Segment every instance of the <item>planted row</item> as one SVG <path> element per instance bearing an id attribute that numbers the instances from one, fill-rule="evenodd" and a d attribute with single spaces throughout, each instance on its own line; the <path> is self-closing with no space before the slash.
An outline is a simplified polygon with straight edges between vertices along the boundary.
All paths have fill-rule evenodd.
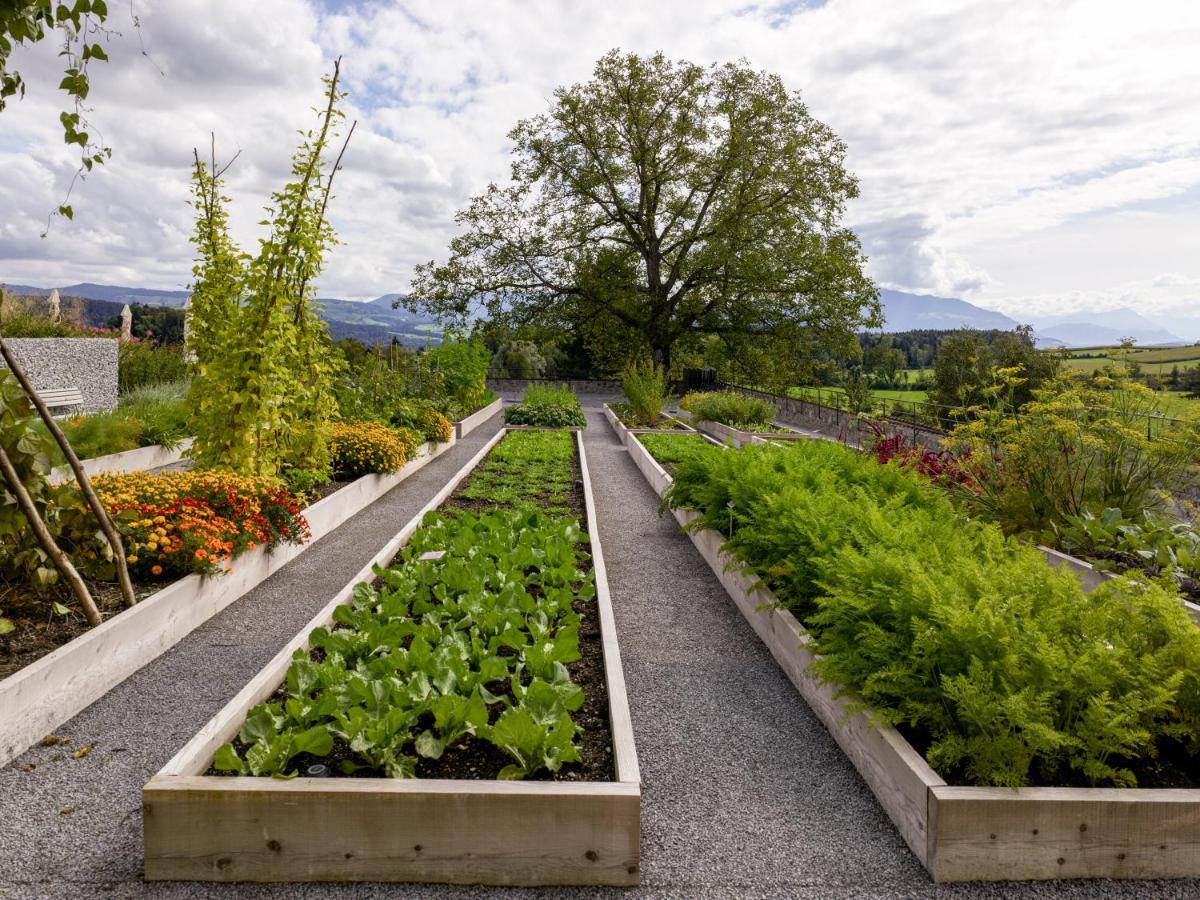
<path id="1" fill-rule="evenodd" d="M 338 774 L 395 777 L 453 777 L 459 774 L 514 779 L 559 772 L 564 765 L 581 761 L 580 732 L 572 715 L 583 708 L 586 696 L 568 667 L 580 660 L 580 624 L 597 596 L 575 493 L 576 463 L 572 433 L 519 430 L 505 435 L 440 511 L 429 513 L 393 566 L 378 570 L 375 584 L 357 584 L 350 603 L 335 610 L 332 627 L 314 629 L 306 650 L 298 650 L 278 695 L 250 711 L 236 741 L 222 748 L 214 759 L 215 770 L 250 775 L 297 775 L 318 764 Z"/>
<path id="2" fill-rule="evenodd" d="M 579 620 L 573 604 L 596 597 L 579 523 L 526 508 L 481 515 L 430 513 L 395 565 L 380 571 L 377 586 L 358 584 L 350 604 L 336 609 L 333 628 L 317 628 L 290 666 L 282 697 L 252 709 L 235 743 L 222 747 L 213 762 L 217 770 L 252 775 L 293 775 L 312 762 L 330 763 L 342 774 L 373 774 L 396 778 L 416 777 L 421 763 L 440 760 L 449 748 L 472 736 L 500 750 L 509 760 L 495 777 L 516 780 L 580 760 L 571 714 L 583 704 L 583 691 L 572 680 L 565 665 L 579 658 Z M 421 559 L 430 551 L 445 554 L 436 559 Z"/>
<path id="3" fill-rule="evenodd" d="M 552 428 L 575 427 L 586 427 L 586 419 L 577 396 L 565 384 L 555 387 L 533 383 L 528 386 L 521 402 L 505 409 L 505 421 L 509 424 Z"/>
<path id="4" fill-rule="evenodd" d="M 818 676 L 851 691 L 883 720 L 900 728 L 948 783 L 983 785 L 1189 785 L 1200 740 L 1200 635 L 1175 595 L 1145 580 L 1117 579 L 1086 595 L 1070 574 L 1047 567 L 1037 551 L 1005 537 L 997 527 L 969 519 L 923 477 L 829 442 L 802 442 L 789 447 L 747 447 L 738 452 L 704 454 L 677 464 L 668 504 L 700 511 L 702 525 L 727 535 L 726 549 L 760 576 L 812 635 Z"/>

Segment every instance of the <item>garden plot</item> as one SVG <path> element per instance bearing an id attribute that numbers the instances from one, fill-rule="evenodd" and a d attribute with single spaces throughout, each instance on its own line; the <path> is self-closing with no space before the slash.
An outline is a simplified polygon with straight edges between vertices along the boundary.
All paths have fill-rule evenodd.
<path id="1" fill-rule="evenodd" d="M 262 545 L 243 553 L 232 564 L 227 575 L 187 575 L 157 590 L 149 589 L 139 603 L 116 614 L 0 680 L 0 764 L 10 760 L 84 708 L 299 555 L 309 544 L 283 542 L 272 549 Z M 368 474 L 354 480 L 303 510 L 312 541 L 320 539 L 453 445 L 452 441 L 440 444 L 428 443 L 418 448 L 416 457 L 392 475 Z"/>
<path id="2" fill-rule="evenodd" d="M 378 880 L 506 884 L 633 884 L 638 882 L 641 787 L 583 444 L 578 432 L 500 431 L 375 558 L 362 572 L 145 787 L 146 878 L 231 881 Z M 489 585 L 489 603 L 478 607 L 472 585 Z M 534 607 L 500 628 L 501 620 L 531 601 Z M 449 665 L 470 647 L 474 663 Z M 377 649 L 361 655 L 355 644 L 365 640 Z M 586 532 L 573 531 L 576 516 L 587 524 Z M 524 575 L 497 579 L 515 566 Z M 273 773 L 302 775 L 291 779 L 266 777 Z"/>
<path id="3" fill-rule="evenodd" d="M 982 787 L 946 782 L 901 731 L 879 722 L 857 697 L 814 674 L 822 659 L 812 651 L 812 637 L 744 562 L 722 549 L 727 537 L 714 529 L 700 527 L 700 512 L 677 508 L 673 512 L 741 612 L 871 788 L 911 849 L 937 881 L 1085 878 L 1183 878 L 1200 876 L 1200 792 L 1191 787 Z M 671 476 L 636 437 L 614 425 L 634 460 L 660 496 L 671 485 Z"/>

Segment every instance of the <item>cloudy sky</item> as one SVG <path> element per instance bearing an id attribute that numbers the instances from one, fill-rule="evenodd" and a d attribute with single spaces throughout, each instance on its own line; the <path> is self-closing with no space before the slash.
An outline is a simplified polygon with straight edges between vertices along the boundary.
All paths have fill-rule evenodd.
<path id="1" fill-rule="evenodd" d="M 193 148 L 215 133 L 219 157 L 242 151 L 229 176 L 237 238 L 251 246 L 267 193 L 284 181 L 296 129 L 307 126 L 332 59 L 342 54 L 352 117 L 360 121 L 341 174 L 332 216 L 342 240 L 320 285 L 324 295 L 365 298 L 406 288 L 414 263 L 443 255 L 456 209 L 473 193 L 508 174 L 507 132 L 516 120 L 544 110 L 555 86 L 585 80 L 596 58 L 613 47 L 708 62 L 741 58 L 780 74 L 845 141 L 863 194 L 848 213 L 869 254 L 871 275 L 883 286 L 960 297 L 1026 318 L 1046 313 L 1131 306 L 1169 321 L 1200 308 L 1200 4 L 1192 1 L 999 0 L 733 0 L 429 0 L 364 3 L 321 0 L 133 0 L 143 28 L 138 36 L 124 4 L 113 3 L 111 62 L 93 66 L 92 120 L 115 150 L 114 159 L 74 192 L 75 222 L 56 220 L 43 240 L 46 213 L 60 201 L 77 163 L 60 140 L 55 48 L 48 45 L 13 55 L 29 84 L 29 95 L 0 116 L 0 281 L 50 286 L 83 280 L 161 288 L 184 288 L 190 276 L 188 168 Z"/>

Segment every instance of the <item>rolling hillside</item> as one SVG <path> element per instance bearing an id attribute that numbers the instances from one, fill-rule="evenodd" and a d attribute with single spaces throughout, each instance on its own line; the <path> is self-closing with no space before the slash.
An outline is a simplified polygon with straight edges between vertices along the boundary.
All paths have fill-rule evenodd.
<path id="1" fill-rule="evenodd" d="M 392 302 L 404 295 L 392 293 L 366 302 L 351 301 L 335 298 L 317 298 L 333 339 L 354 338 L 368 344 L 390 343 L 394 336 L 408 346 L 422 346 L 441 341 L 441 327 L 429 317 L 416 316 L 403 309 L 392 309 Z M 93 325 L 103 324 L 110 316 L 118 314 L 125 303 L 182 308 L 189 292 L 178 290 L 158 290 L 87 283 L 79 283 L 58 288 L 65 312 L 82 322 Z M 48 296 L 52 289 L 18 284 L 4 284 L 5 290 L 17 296 Z"/>

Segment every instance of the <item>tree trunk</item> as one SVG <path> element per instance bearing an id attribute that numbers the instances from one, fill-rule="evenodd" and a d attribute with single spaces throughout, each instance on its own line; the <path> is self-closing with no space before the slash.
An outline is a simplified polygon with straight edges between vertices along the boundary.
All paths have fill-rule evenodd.
<path id="1" fill-rule="evenodd" d="M 68 583 L 79 602 L 90 625 L 95 626 L 101 624 L 102 618 L 86 585 L 67 556 L 56 543 L 39 514 L 33 501 L 6 452 L 0 446 L 0 471 L 3 475 L 42 547 L 62 576 Z"/>
<path id="2" fill-rule="evenodd" d="M 126 564 L 126 558 L 122 540 L 110 517 L 98 498 L 77 456 L 66 437 L 44 403 L 33 388 L 24 372 L 2 338 L 0 338 L 0 354 L 37 411 L 43 422 L 57 443 L 73 472 L 80 489 L 106 537 L 114 554 L 114 560 L 121 592 L 128 607 L 137 603 Z"/>

